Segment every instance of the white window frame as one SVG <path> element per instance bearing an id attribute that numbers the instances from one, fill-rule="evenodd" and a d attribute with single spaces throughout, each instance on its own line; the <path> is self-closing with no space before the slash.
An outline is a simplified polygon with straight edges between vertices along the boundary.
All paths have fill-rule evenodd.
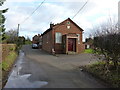
<path id="1" fill-rule="evenodd" d="M 58 32 L 56 32 L 55 35 L 55 43 L 62 43 L 62 33 Z"/>
<path id="2" fill-rule="evenodd" d="M 80 34 L 77 34 L 78 38 L 78 44 L 80 44 Z"/>

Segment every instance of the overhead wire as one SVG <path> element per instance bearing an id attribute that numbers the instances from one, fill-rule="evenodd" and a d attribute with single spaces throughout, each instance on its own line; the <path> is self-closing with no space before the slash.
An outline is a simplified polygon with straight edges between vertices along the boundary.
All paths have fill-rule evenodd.
<path id="1" fill-rule="evenodd" d="M 21 22 L 21 24 L 28 20 L 36 11 L 40 8 L 45 1 L 46 0 L 44 0 L 39 4 L 41 5 L 37 5 L 39 6 L 27 17 Z"/>
<path id="2" fill-rule="evenodd" d="M 46 0 L 44 0 L 39 4 L 41 5 L 38 5 L 36 9 L 27 17 L 19 24 L 21 24 L 28 20 L 36 11 L 40 8 L 45 1 Z M 85 7 L 89 0 L 87 0 L 85 3 L 78 11 L 72 18 L 73 19 L 77 16 L 80 11 Z M 54 19 L 53 17 L 52 21 Z"/>
<path id="3" fill-rule="evenodd" d="M 81 10 L 85 7 L 89 0 L 87 0 L 84 4 L 78 11 L 72 18 L 73 19 L 78 15 Z"/>

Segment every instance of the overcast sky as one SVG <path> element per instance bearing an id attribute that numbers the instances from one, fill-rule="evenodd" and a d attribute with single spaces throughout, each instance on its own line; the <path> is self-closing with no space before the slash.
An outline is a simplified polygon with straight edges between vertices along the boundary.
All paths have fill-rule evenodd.
<path id="1" fill-rule="evenodd" d="M 45 0 L 45 1 L 39 9 L 27 20 L 23 23 L 23 22 L 40 4 L 43 0 L 6 0 L 6 1 L 2 7 L 0 7 L 0 9 L 2 9 L 9 8 L 8 12 L 5 14 L 6 20 L 5 24 L 6 26 L 6 30 L 15 29 L 17 28 L 17 24 L 21 23 L 20 24 L 20 36 L 29 36 L 30 38 L 39 33 L 40 34 L 44 32 L 45 30 L 49 28 L 49 26 L 50 22 L 57 23 L 59 23 L 69 17 L 70 18 L 82 28 L 84 29 L 84 38 L 88 37 L 91 32 L 92 32 L 92 28 L 97 26 L 108 19 L 110 17 L 117 19 L 118 17 L 118 1 L 120 1 L 120 0 L 89 0 L 86 6 L 81 10 L 77 16 L 73 19 L 72 18 L 78 11 L 83 5 L 86 1 L 87 0 Z"/>

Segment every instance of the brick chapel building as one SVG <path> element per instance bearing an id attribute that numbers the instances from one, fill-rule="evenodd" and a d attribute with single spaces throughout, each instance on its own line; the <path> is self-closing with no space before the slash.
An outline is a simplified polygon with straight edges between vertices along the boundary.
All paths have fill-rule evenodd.
<path id="1" fill-rule="evenodd" d="M 58 54 L 63 53 L 68 54 L 73 52 L 74 53 L 81 53 L 84 49 L 85 47 L 82 41 L 83 31 L 83 29 L 81 28 L 69 18 L 60 23 L 53 25 L 55 24 L 50 24 L 50 28 L 45 31 L 42 35 L 42 49 L 50 53 L 56 53 Z"/>

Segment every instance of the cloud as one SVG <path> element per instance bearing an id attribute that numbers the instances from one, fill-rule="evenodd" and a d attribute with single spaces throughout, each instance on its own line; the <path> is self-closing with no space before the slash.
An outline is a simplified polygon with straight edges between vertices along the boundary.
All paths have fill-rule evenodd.
<path id="1" fill-rule="evenodd" d="M 36 1 L 38 0 L 5 0 L 8 2 L 31 2 Z M 43 0 L 41 0 L 41 1 L 42 1 Z"/>
<path id="2" fill-rule="evenodd" d="M 21 31 L 20 34 L 22 35 L 26 35 L 28 31 L 29 33 L 29 36 L 31 36 L 37 33 L 43 33 L 48 27 L 49 29 L 49 23 L 51 22 L 55 23 L 59 23 L 64 20 L 68 18 L 68 17 L 72 18 L 78 11 L 86 1 L 87 0 L 46 0 L 44 4 L 27 20 L 25 21 L 27 22 L 22 23 L 21 22 L 26 19 L 35 9 L 43 0 L 7 0 L 4 4 L 2 8 L 0 8 L 0 9 L 5 8 L 9 8 L 8 12 L 5 15 L 7 19 L 5 24 L 7 29 L 8 30 L 12 28 L 17 28 L 17 24 L 20 23 L 21 23 Z M 82 28 L 83 28 L 86 35 L 87 37 L 93 27 L 104 21 L 110 16 L 112 16 L 117 17 L 118 13 L 117 11 L 118 5 L 118 0 L 89 0 L 89 1 L 85 7 L 81 10 L 73 20 L 75 22 Z"/>
<path id="3" fill-rule="evenodd" d="M 85 0 L 45 0 L 45 1 L 50 3 L 51 2 L 81 2 Z M 42 2 L 44 0 L 6 0 L 9 2 Z"/>

